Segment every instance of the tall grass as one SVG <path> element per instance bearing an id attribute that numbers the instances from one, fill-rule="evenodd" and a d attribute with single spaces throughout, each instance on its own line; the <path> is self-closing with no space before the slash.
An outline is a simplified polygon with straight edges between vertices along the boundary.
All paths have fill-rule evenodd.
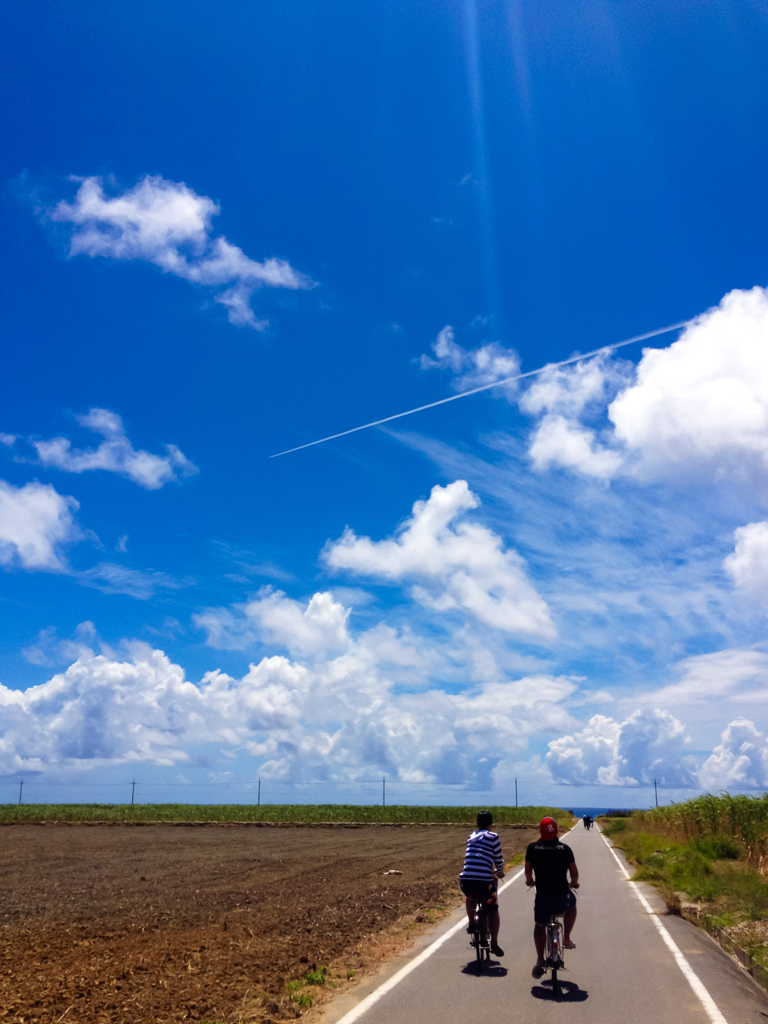
<path id="1" fill-rule="evenodd" d="M 107 804 L 0 804 L 0 824 L 56 822 L 108 823 L 206 822 L 210 823 L 223 822 L 306 823 L 457 824 L 469 826 L 475 823 L 478 807 L 347 805 L 204 805 L 170 804 L 115 805 Z M 552 816 L 562 822 L 571 821 L 571 816 L 565 811 L 556 807 L 490 807 L 496 826 L 535 824 L 544 816 Z"/>
<path id="2" fill-rule="evenodd" d="M 681 841 L 696 839 L 707 839 L 718 842 L 718 837 L 726 837 L 737 842 L 743 849 L 747 863 L 764 873 L 768 873 L 768 793 L 756 798 L 742 795 L 732 796 L 726 793 L 719 797 L 707 795 L 679 804 L 674 804 L 643 812 L 637 812 L 636 818 L 653 830 L 661 831 Z"/>

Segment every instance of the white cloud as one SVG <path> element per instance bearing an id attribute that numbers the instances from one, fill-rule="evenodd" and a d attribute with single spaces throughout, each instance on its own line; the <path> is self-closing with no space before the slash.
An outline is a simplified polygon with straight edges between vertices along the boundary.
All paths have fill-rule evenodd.
<path id="1" fill-rule="evenodd" d="M 255 598 L 245 604 L 223 609 L 209 609 L 193 617 L 196 626 L 206 631 L 211 645 L 221 649 L 246 649 L 258 642 L 268 643 L 302 654 L 326 654 L 330 651 L 342 649 L 348 645 L 347 620 L 349 613 L 330 593 L 315 593 L 305 608 L 279 591 L 268 586 L 260 589 Z"/>
<path id="2" fill-rule="evenodd" d="M 189 581 L 181 582 L 164 573 L 152 570 L 137 570 L 115 563 L 102 562 L 89 569 L 71 574 L 81 583 L 105 593 L 122 594 L 146 601 L 155 595 L 158 590 L 167 589 L 178 589 L 186 585 Z"/>
<path id="3" fill-rule="evenodd" d="M 82 655 L 91 653 L 89 646 L 97 636 L 94 624 L 90 621 L 84 621 L 77 626 L 71 638 L 65 639 L 59 638 L 55 627 L 50 626 L 40 630 L 35 642 L 22 650 L 22 656 L 30 663 L 41 667 L 55 664 L 64 661 L 76 659 Z"/>
<path id="4" fill-rule="evenodd" d="M 316 595 L 304 610 L 323 636 L 334 638 L 335 648 L 324 652 L 295 620 L 277 628 L 307 655 L 263 657 L 240 680 L 214 670 L 195 685 L 160 651 L 133 644 L 125 658 L 95 653 L 81 643 L 93 636 L 85 628 L 77 635 L 76 662 L 47 682 L 20 692 L 0 686 L 0 772 L 41 770 L 55 766 L 86 767 L 137 760 L 168 764 L 195 760 L 197 750 L 215 745 L 223 755 L 244 751 L 258 759 L 262 777 L 355 779 L 375 768 L 395 779 L 492 786 L 494 771 L 507 769 L 536 731 L 560 731 L 573 725 L 565 706 L 576 687 L 572 681 L 545 675 L 488 683 L 451 694 L 430 684 L 420 692 L 404 692 L 398 682 L 409 661 L 425 674 L 440 676 L 447 663 L 442 651 L 429 652 L 430 663 L 425 662 L 424 641 L 413 643 L 384 626 L 353 636 L 343 627 L 347 614 L 326 595 Z M 39 637 L 32 659 L 37 663 L 66 650 L 52 635 Z M 268 617 L 256 618 L 254 629 L 265 639 L 277 629 Z M 281 598 L 282 614 L 292 615 L 291 601 Z"/>
<path id="5" fill-rule="evenodd" d="M 59 495 L 52 486 L 33 482 L 17 488 L 0 479 L 0 565 L 19 566 L 24 569 L 63 572 L 68 570 L 62 550 L 63 546 L 78 540 L 82 536 L 72 514 L 80 507 L 74 498 Z"/>
<path id="6" fill-rule="evenodd" d="M 457 480 L 445 487 L 435 485 L 428 500 L 414 503 L 412 514 L 394 538 L 376 542 L 366 537 L 358 537 L 349 527 L 339 540 L 327 544 L 322 557 L 328 566 L 386 580 L 413 580 L 412 595 L 424 606 L 440 612 L 459 611 L 500 630 L 547 640 L 557 634 L 547 606 L 525 575 L 523 559 L 513 550 L 504 550 L 501 538 L 480 524 L 462 517 L 480 504 L 464 480 Z"/>
<path id="7" fill-rule="evenodd" d="M 127 260 L 144 260 L 192 283 L 217 289 L 214 299 L 227 308 L 229 321 L 236 325 L 263 329 L 267 322 L 256 319 L 250 304 L 254 291 L 261 286 L 296 289 L 313 287 L 310 279 L 297 272 L 284 259 L 270 258 L 260 263 L 251 259 L 223 236 L 211 236 L 211 219 L 220 209 L 209 197 L 199 195 L 183 183 L 166 180 L 159 176 L 145 176 L 133 188 L 111 197 L 105 194 L 103 179 L 94 176 L 81 179 L 73 203 L 61 202 L 47 212 L 51 220 L 73 225 L 69 254 Z"/>
<path id="8" fill-rule="evenodd" d="M 735 551 L 725 559 L 723 565 L 725 569 L 731 576 L 736 586 L 752 597 L 764 600 L 768 595 L 768 521 L 748 524 L 735 530 Z"/>
<path id="9" fill-rule="evenodd" d="M 683 787 L 695 785 L 695 773 L 691 762 L 683 755 L 687 737 L 682 723 L 668 712 L 656 709 L 637 711 L 621 722 L 603 715 L 594 715 L 581 731 L 550 741 L 547 762 L 555 781 L 576 785 L 649 785 L 656 779 L 660 785 Z"/>
<path id="10" fill-rule="evenodd" d="M 656 706 L 711 704 L 715 702 L 721 704 L 726 700 L 753 704 L 768 703 L 768 654 L 756 649 L 730 649 L 684 659 L 679 666 L 683 676 L 681 681 L 645 694 L 635 694 L 635 698 Z"/>
<path id="11" fill-rule="evenodd" d="M 0 433 L 0 444 L 8 447 L 12 447 L 18 439 L 17 435 L 14 435 L 6 433 Z"/>
<path id="12" fill-rule="evenodd" d="M 611 438 L 603 431 L 607 444 L 603 443 L 593 430 L 581 425 L 579 418 L 604 414 L 608 396 L 613 394 L 626 383 L 631 364 L 600 357 L 566 367 L 547 367 L 519 397 L 518 404 L 523 412 L 541 418 L 532 435 L 529 446 L 529 455 L 536 469 L 541 472 L 556 464 L 582 475 L 600 480 L 609 480 L 621 469 L 624 459 L 623 454 L 611 446 Z"/>
<path id="13" fill-rule="evenodd" d="M 121 417 L 106 409 L 92 408 L 88 413 L 75 417 L 80 425 L 105 438 L 96 449 L 73 449 L 68 439 L 60 437 L 45 441 L 31 441 L 36 450 L 40 462 L 45 466 L 76 473 L 92 470 L 102 470 L 117 473 L 148 489 L 159 489 L 165 484 L 196 473 L 198 468 L 174 445 L 166 445 L 166 454 L 161 456 L 134 449 L 126 435 Z"/>
<path id="14" fill-rule="evenodd" d="M 597 443 L 594 432 L 569 421 L 561 415 L 551 414 L 544 417 L 534 433 L 530 444 L 529 453 L 535 468 L 542 471 L 556 464 L 593 478 L 607 480 L 613 477 L 621 467 L 623 460 L 621 453 L 601 446 Z"/>
<path id="15" fill-rule="evenodd" d="M 21 691 L 0 687 L 0 706 L 4 706 L 0 731 L 0 764 L 3 771 L 40 770 L 50 765 L 84 762 L 93 764 L 146 760 L 167 764 L 188 758 L 183 744 L 205 736 L 208 725 L 205 719 L 217 711 L 217 680 L 208 680 L 200 689 L 185 680 L 182 671 L 159 652 L 136 647 L 131 661 L 119 662 L 91 652 L 84 653 L 65 671 L 43 684 Z"/>
<path id="16" fill-rule="evenodd" d="M 215 749 L 221 757 L 251 756 L 263 779 L 353 781 L 383 771 L 389 779 L 501 791 L 516 776 L 533 737 L 554 734 L 545 763 L 535 778 L 543 786 L 550 775 L 555 784 L 642 787 L 657 782 L 664 787 L 695 787 L 698 778 L 683 724 L 669 712 L 655 709 L 638 710 L 621 721 L 598 713 L 580 728 L 569 712 L 591 694 L 579 694 L 581 680 L 541 673 L 506 679 L 502 673 L 477 685 L 467 684 L 466 660 L 471 656 L 381 624 L 354 634 L 349 628 L 348 611 L 326 593 L 315 594 L 304 606 L 277 592 L 266 591 L 247 605 L 211 610 L 199 620 L 213 646 L 281 645 L 288 655 L 266 654 L 239 679 L 215 669 L 195 684 L 164 653 L 141 644 L 126 645 L 124 655 L 93 652 L 94 624 L 82 622 L 71 639 L 60 641 L 53 630 L 43 630 L 25 656 L 39 666 L 68 657 L 76 659 L 66 671 L 22 692 L 0 686 L 0 773 L 92 768 L 128 762 L 195 763 Z M 751 787 L 768 783 L 768 743 L 752 722 L 738 719 L 729 726 L 699 772 L 698 780 L 704 787 Z M 420 687 L 403 684 L 419 677 Z"/>
<path id="17" fill-rule="evenodd" d="M 637 371 L 636 382 L 617 396 L 607 412 L 615 427 L 616 438 L 638 457 L 640 470 L 647 474 L 680 469 L 685 464 L 707 464 L 710 468 L 730 471 L 754 464 L 764 469 L 768 458 L 768 292 L 758 287 L 748 290 L 735 290 L 727 294 L 718 306 L 697 318 L 669 348 L 645 350 Z"/>
<path id="18" fill-rule="evenodd" d="M 425 369 L 440 369 L 452 371 L 455 375 L 452 385 L 456 391 L 465 391 L 513 376 L 518 373 L 520 368 L 519 357 L 514 350 L 506 349 L 496 342 L 488 343 L 474 350 L 467 350 L 456 343 L 453 328 L 447 325 L 439 333 L 432 347 L 435 358 L 425 355 L 420 356 L 420 365 Z M 512 384 L 498 388 L 509 394 L 514 393 L 515 385 Z"/>
<path id="19" fill-rule="evenodd" d="M 626 384 L 630 363 L 609 361 L 606 357 L 597 357 L 565 367 L 546 367 L 542 372 L 519 398 L 519 407 L 529 415 L 559 414 L 570 419 L 581 415 L 587 407 L 605 406 L 606 395 L 616 390 L 622 384 Z"/>
<path id="20" fill-rule="evenodd" d="M 702 788 L 714 791 L 726 789 L 765 788 L 768 784 L 768 738 L 757 729 L 751 720 L 740 718 L 731 722 L 722 733 L 721 742 L 703 764 L 699 773 L 699 781 Z"/>

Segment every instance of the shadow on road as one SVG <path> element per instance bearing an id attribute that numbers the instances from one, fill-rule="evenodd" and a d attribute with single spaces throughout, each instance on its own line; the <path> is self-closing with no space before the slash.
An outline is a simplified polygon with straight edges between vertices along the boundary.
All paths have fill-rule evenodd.
<path id="1" fill-rule="evenodd" d="M 497 961 L 489 960 L 479 969 L 476 960 L 472 960 L 461 969 L 462 973 L 479 977 L 499 978 L 507 976 L 508 970 Z"/>
<path id="2" fill-rule="evenodd" d="M 531 993 L 534 998 L 560 1002 L 581 1002 L 587 1000 L 589 996 L 587 991 L 581 990 L 575 982 L 559 980 L 560 994 L 556 997 L 552 990 L 552 985 L 551 980 L 547 980 L 538 985 L 532 986 Z"/>

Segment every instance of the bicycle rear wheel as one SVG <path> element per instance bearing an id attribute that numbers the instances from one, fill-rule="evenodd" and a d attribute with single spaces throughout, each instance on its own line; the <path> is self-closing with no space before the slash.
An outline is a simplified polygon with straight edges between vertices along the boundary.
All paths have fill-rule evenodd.
<path id="1" fill-rule="evenodd" d="M 485 912 L 482 908 L 477 911 L 475 922 L 475 928 L 474 941 L 478 971 L 482 970 L 483 960 L 489 958 L 488 941 L 488 926 Z"/>

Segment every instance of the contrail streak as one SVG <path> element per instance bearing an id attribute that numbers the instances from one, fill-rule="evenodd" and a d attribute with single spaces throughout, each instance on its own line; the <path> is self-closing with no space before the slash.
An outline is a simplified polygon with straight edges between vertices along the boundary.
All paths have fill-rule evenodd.
<path id="1" fill-rule="evenodd" d="M 589 352 L 553 363 L 549 363 L 539 368 L 502 379 L 417 407 L 382 418 L 275 454 L 267 458 L 274 458 L 288 454 L 360 431 L 476 394 L 483 391 L 537 375 L 545 371 L 582 361 L 604 353 L 610 352 L 625 346 L 678 330 L 693 323 L 695 319 L 689 319 L 627 339 L 617 343 L 607 345 Z"/>

